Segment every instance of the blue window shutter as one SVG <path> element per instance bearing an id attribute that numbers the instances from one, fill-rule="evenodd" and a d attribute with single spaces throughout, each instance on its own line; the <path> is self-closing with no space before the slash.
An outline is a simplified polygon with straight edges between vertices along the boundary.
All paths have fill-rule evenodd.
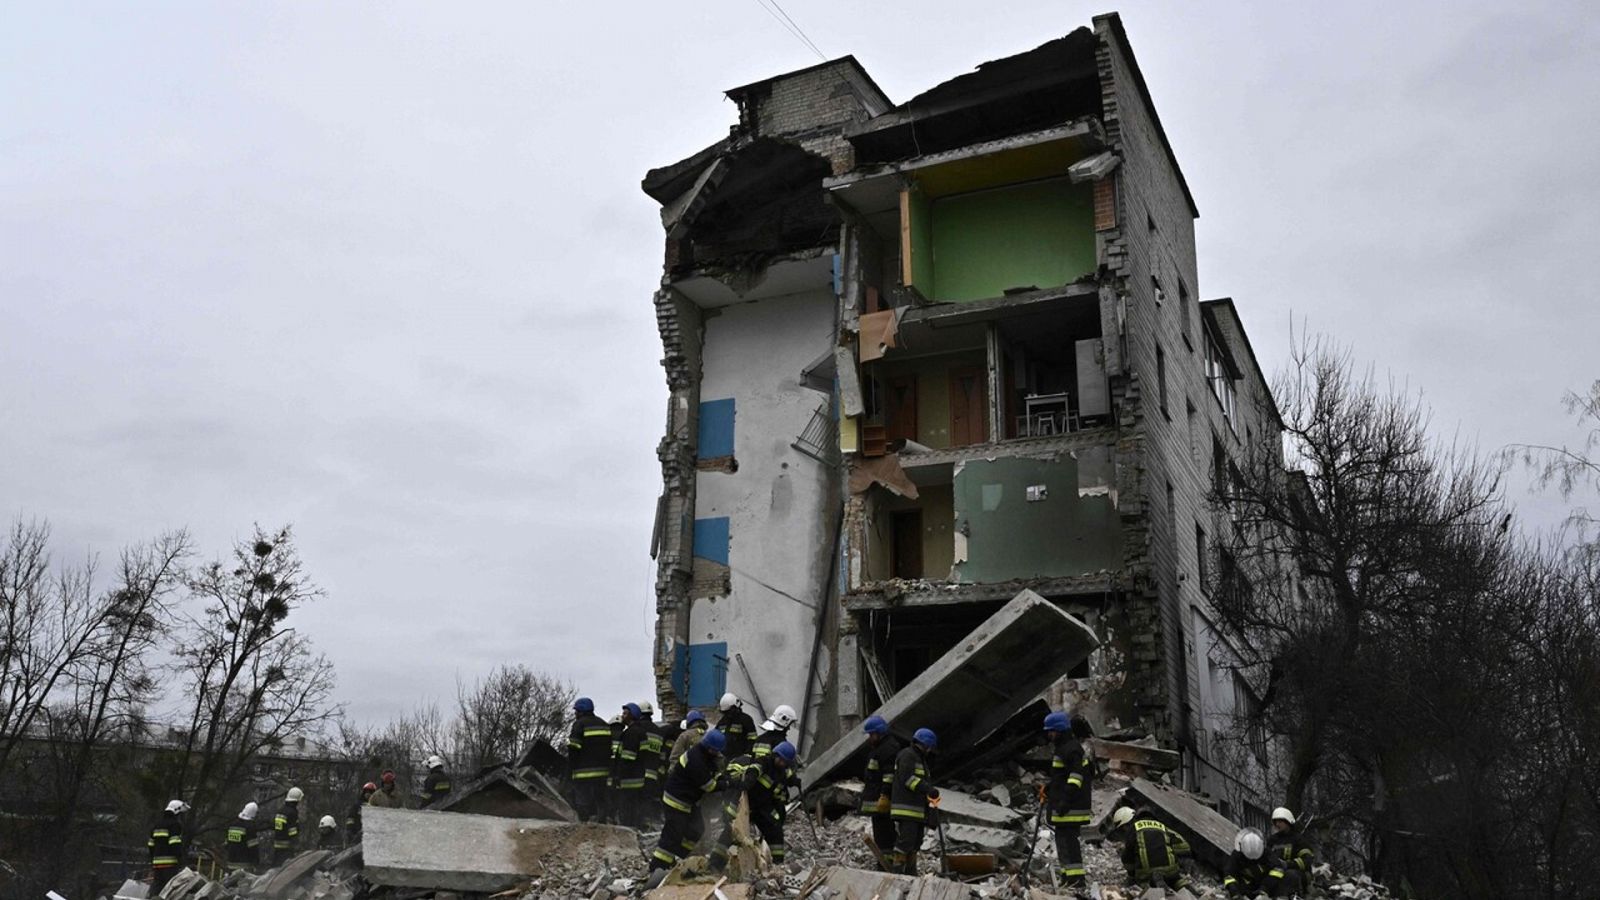
<path id="1" fill-rule="evenodd" d="M 730 533 L 728 517 L 695 519 L 693 529 L 693 556 L 727 566 L 729 562 Z"/>
<path id="2" fill-rule="evenodd" d="M 715 706 L 726 689 L 726 675 L 728 655 L 728 646 L 726 642 L 710 642 L 688 645 L 688 705 L 692 707 L 706 707 Z"/>
<path id="3" fill-rule="evenodd" d="M 699 409 L 697 452 L 700 459 L 714 459 L 734 455 L 734 436 L 735 402 L 732 398 L 701 402 Z"/>

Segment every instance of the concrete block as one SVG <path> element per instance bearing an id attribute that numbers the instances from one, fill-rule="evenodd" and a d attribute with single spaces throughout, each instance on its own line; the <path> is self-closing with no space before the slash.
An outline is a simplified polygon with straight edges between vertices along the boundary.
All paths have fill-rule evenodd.
<path id="1" fill-rule="evenodd" d="M 893 731 L 907 741 L 917 728 L 930 727 L 939 735 L 942 753 L 949 759 L 984 739 L 1090 654 L 1099 643 L 1090 627 L 1030 590 L 1023 590 L 875 712 L 889 721 Z M 822 784 L 852 762 L 860 763 L 866 744 L 865 735 L 856 729 L 806 762 L 805 778 L 811 784 Z"/>
<path id="2" fill-rule="evenodd" d="M 303 881 L 320 867 L 333 854 L 325 850 L 314 850 L 305 852 L 291 858 L 274 870 L 264 874 L 253 890 L 253 895 L 264 900 L 282 900 L 295 890 Z M 363 821 L 370 811 L 363 813 Z"/>
<path id="3" fill-rule="evenodd" d="M 813 892 L 812 897 L 823 895 L 839 900 L 885 900 L 894 896 L 905 900 L 968 900 L 970 890 L 964 884 L 930 875 L 916 877 L 883 873 L 843 867 L 833 867 L 827 871 L 823 884 Z"/>
<path id="4" fill-rule="evenodd" d="M 148 897 L 150 885 L 147 883 L 128 879 L 117 890 L 113 896 L 115 900 L 144 900 Z"/>
<path id="5" fill-rule="evenodd" d="M 995 853 L 1020 853 L 1025 851 L 1025 834 L 1021 831 L 951 822 L 945 825 L 945 839 L 950 846 L 968 846 Z"/>
<path id="6" fill-rule="evenodd" d="M 207 883 L 205 878 L 192 870 L 185 867 L 170 879 L 159 896 L 163 900 L 185 900 L 191 896 Z"/>
<path id="7" fill-rule="evenodd" d="M 941 789 L 939 813 L 947 824 L 962 824 L 1001 829 L 1013 829 L 1021 826 L 1029 817 L 1023 813 L 977 799 L 972 795 L 958 791 Z M 824 798 L 837 806 L 858 807 L 863 786 L 861 781 L 852 779 L 837 782 L 829 787 L 830 797 Z"/>
<path id="8" fill-rule="evenodd" d="M 568 823 L 542 819 L 516 819 L 438 811 L 374 808 L 363 814 L 363 878 L 372 883 L 387 886 L 480 893 L 497 893 L 544 874 L 547 868 L 578 865 L 614 869 L 640 857 L 638 837 L 634 830 L 613 826 Z"/>
<path id="9" fill-rule="evenodd" d="M 1134 780 L 1127 790 L 1127 798 L 1147 808 L 1153 816 L 1183 834 L 1190 844 L 1196 859 L 1218 871 L 1223 870 L 1232 851 L 1233 842 L 1239 829 L 1237 825 L 1187 792 L 1139 778 Z"/>

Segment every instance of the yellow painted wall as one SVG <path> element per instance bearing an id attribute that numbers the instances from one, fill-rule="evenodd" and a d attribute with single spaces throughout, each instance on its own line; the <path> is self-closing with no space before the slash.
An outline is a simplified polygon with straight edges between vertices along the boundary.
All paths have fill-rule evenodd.
<path id="1" fill-rule="evenodd" d="M 896 361 L 891 356 L 879 363 L 875 371 L 885 389 L 892 378 L 910 373 L 917 378 L 918 432 L 916 441 L 935 449 L 944 449 L 950 447 L 950 408 L 949 394 L 950 372 L 952 368 L 976 367 L 981 371 L 987 363 L 984 351 L 974 350 L 967 353 L 953 354 Z"/>

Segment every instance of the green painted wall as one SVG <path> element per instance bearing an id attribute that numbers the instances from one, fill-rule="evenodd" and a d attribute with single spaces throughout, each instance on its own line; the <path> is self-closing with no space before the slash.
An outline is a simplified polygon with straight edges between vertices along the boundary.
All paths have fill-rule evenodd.
<path id="1" fill-rule="evenodd" d="M 924 578 L 933 581 L 946 581 L 949 577 L 953 560 L 954 532 L 953 489 L 951 485 L 927 485 L 919 488 L 919 497 L 915 500 L 890 496 L 887 492 L 873 491 L 876 498 L 870 510 L 868 544 L 864 574 L 865 581 L 880 581 L 890 578 L 893 540 L 892 527 L 895 511 L 918 509 L 922 512 L 922 553 Z"/>
<path id="2" fill-rule="evenodd" d="M 907 254 L 910 261 L 908 286 L 914 286 L 927 298 L 932 299 L 935 282 L 933 236 L 931 205 L 926 195 L 919 190 L 908 190 L 903 193 L 904 201 L 902 213 L 909 212 L 909 224 L 905 226 L 908 238 L 903 242 L 902 252 Z"/>
<path id="3" fill-rule="evenodd" d="M 954 509 L 957 531 L 966 533 L 966 561 L 957 564 L 958 580 L 963 583 L 988 583 L 1018 578 L 1074 576 L 1118 568 L 1121 564 L 1120 520 L 1108 489 L 1115 488 L 1115 471 L 1108 448 L 1088 448 L 1050 460 L 1020 458 L 966 461 L 954 478 Z M 1030 485 L 1045 485 L 1047 499 L 1028 502 L 1027 490 Z"/>
<path id="4" fill-rule="evenodd" d="M 954 302 L 1000 297 L 1007 289 L 1031 286 L 1046 288 L 1067 284 L 1095 270 L 1096 254 L 1093 221 L 1093 188 L 1090 184 L 1074 185 L 1064 178 L 940 198 L 932 202 L 931 219 L 933 301 Z M 913 202 L 912 235 L 916 234 L 919 215 Z"/>

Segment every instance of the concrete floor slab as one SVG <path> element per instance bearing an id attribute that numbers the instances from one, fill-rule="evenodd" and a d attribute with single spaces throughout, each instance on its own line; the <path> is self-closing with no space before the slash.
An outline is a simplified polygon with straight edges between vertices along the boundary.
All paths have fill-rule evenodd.
<path id="1" fill-rule="evenodd" d="M 873 713 L 888 720 L 893 731 L 907 742 L 916 728 L 929 727 L 939 735 L 941 748 L 947 756 L 988 736 L 1091 653 L 1099 641 L 1089 627 L 1032 591 L 1024 589 Z M 843 772 L 848 764 L 861 758 L 867 742 L 860 730 L 855 730 L 808 760 L 803 774 L 809 784 L 820 784 Z"/>
<path id="2" fill-rule="evenodd" d="M 610 867 L 641 855 L 637 833 L 617 826 L 569 823 L 538 819 L 517 819 L 436 811 L 371 808 L 363 816 L 363 877 L 371 883 L 389 886 L 495 894 L 544 873 L 547 867 L 583 866 Z"/>
<path id="3" fill-rule="evenodd" d="M 1127 792 L 1129 798 L 1143 803 L 1157 819 L 1180 832 L 1189 841 L 1195 859 L 1219 871 L 1226 866 L 1239 826 L 1186 792 L 1140 778 L 1133 781 Z"/>

